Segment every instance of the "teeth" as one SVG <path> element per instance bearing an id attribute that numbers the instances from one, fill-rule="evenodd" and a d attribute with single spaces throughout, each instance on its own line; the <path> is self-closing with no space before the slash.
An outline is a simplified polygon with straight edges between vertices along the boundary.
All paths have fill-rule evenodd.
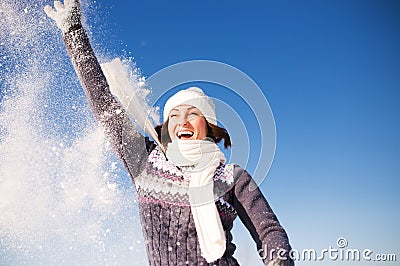
<path id="1" fill-rule="evenodd" d="M 178 137 L 181 137 L 183 135 L 188 135 L 193 136 L 194 133 L 190 131 L 181 131 L 179 132 L 178 133 Z"/>

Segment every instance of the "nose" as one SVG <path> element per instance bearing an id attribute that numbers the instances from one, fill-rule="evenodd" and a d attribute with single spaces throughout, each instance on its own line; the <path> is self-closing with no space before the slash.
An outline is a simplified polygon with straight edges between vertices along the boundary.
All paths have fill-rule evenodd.
<path id="1" fill-rule="evenodd" d="M 182 125 L 181 126 L 187 123 L 187 119 L 186 116 L 180 116 L 178 121 L 178 125 Z"/>
<path id="2" fill-rule="evenodd" d="M 182 126 L 187 125 L 189 122 L 188 118 L 185 114 L 185 116 L 181 116 L 178 122 L 179 125 Z"/>

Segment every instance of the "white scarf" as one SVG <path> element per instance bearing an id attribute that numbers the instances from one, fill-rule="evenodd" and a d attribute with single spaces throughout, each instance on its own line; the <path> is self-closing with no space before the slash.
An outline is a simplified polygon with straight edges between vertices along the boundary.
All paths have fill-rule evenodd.
<path id="1" fill-rule="evenodd" d="M 222 257 L 226 248 L 226 242 L 225 235 L 217 208 L 214 202 L 213 183 L 213 178 L 215 171 L 220 164 L 226 161 L 224 155 L 219 148 L 214 142 L 206 140 L 176 140 L 168 144 L 166 155 L 168 159 L 178 166 L 195 166 L 188 171 L 190 176 L 189 195 L 189 199 L 193 217 L 198 237 L 202 255 L 209 263 L 214 261 Z"/>
<path id="2" fill-rule="evenodd" d="M 157 144 L 164 152 L 163 146 L 158 139 L 158 136 L 150 120 L 151 109 L 147 104 L 145 97 L 145 90 L 142 86 L 132 75 L 132 70 L 130 70 L 128 65 L 124 64 L 119 58 L 116 58 L 109 62 L 100 65 L 105 76 L 111 92 L 114 96 L 118 98 L 120 102 L 125 109 L 135 120 L 137 125 L 147 133 Z"/>

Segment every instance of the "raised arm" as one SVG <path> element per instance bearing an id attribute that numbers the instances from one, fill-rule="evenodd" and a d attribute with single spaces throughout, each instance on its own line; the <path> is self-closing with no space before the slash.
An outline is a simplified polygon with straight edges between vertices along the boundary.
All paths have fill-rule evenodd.
<path id="1" fill-rule="evenodd" d="M 111 93 L 107 82 L 92 48 L 88 37 L 82 26 L 81 19 L 81 7 L 78 0 L 65 0 L 64 4 L 58 1 L 54 2 L 55 11 L 50 6 L 46 6 L 44 10 L 49 17 L 56 21 L 57 25 L 63 33 L 63 37 L 67 50 L 77 74 L 84 89 L 89 104 L 95 118 L 104 129 L 105 133 L 118 156 L 119 156 L 130 173 L 132 178 L 141 172 L 147 159 L 146 142 L 144 137 L 138 133 L 133 123 L 126 114 L 124 109 Z"/>
<path id="2" fill-rule="evenodd" d="M 295 264 L 288 256 L 288 254 L 291 249 L 287 234 L 279 222 L 259 188 L 257 188 L 250 192 L 250 184 L 254 182 L 250 175 L 244 170 L 237 165 L 235 168 L 235 178 L 238 179 L 234 189 L 234 200 L 233 205 L 237 212 L 239 217 L 245 226 L 249 231 L 256 244 L 260 257 L 262 257 L 265 265 L 272 266 L 291 266 Z"/>

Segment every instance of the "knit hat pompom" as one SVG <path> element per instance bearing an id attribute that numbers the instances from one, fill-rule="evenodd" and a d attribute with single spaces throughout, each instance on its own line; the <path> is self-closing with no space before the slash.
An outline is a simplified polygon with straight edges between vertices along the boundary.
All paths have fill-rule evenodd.
<path id="1" fill-rule="evenodd" d="M 217 125 L 216 115 L 215 110 L 215 105 L 212 99 L 205 94 L 200 88 L 196 87 L 190 87 L 190 88 L 179 91 L 169 98 L 164 106 L 163 115 L 164 122 L 167 121 L 169 115 L 172 109 L 180 105 L 190 105 L 195 107 L 200 110 L 208 122 L 212 124 Z"/>

